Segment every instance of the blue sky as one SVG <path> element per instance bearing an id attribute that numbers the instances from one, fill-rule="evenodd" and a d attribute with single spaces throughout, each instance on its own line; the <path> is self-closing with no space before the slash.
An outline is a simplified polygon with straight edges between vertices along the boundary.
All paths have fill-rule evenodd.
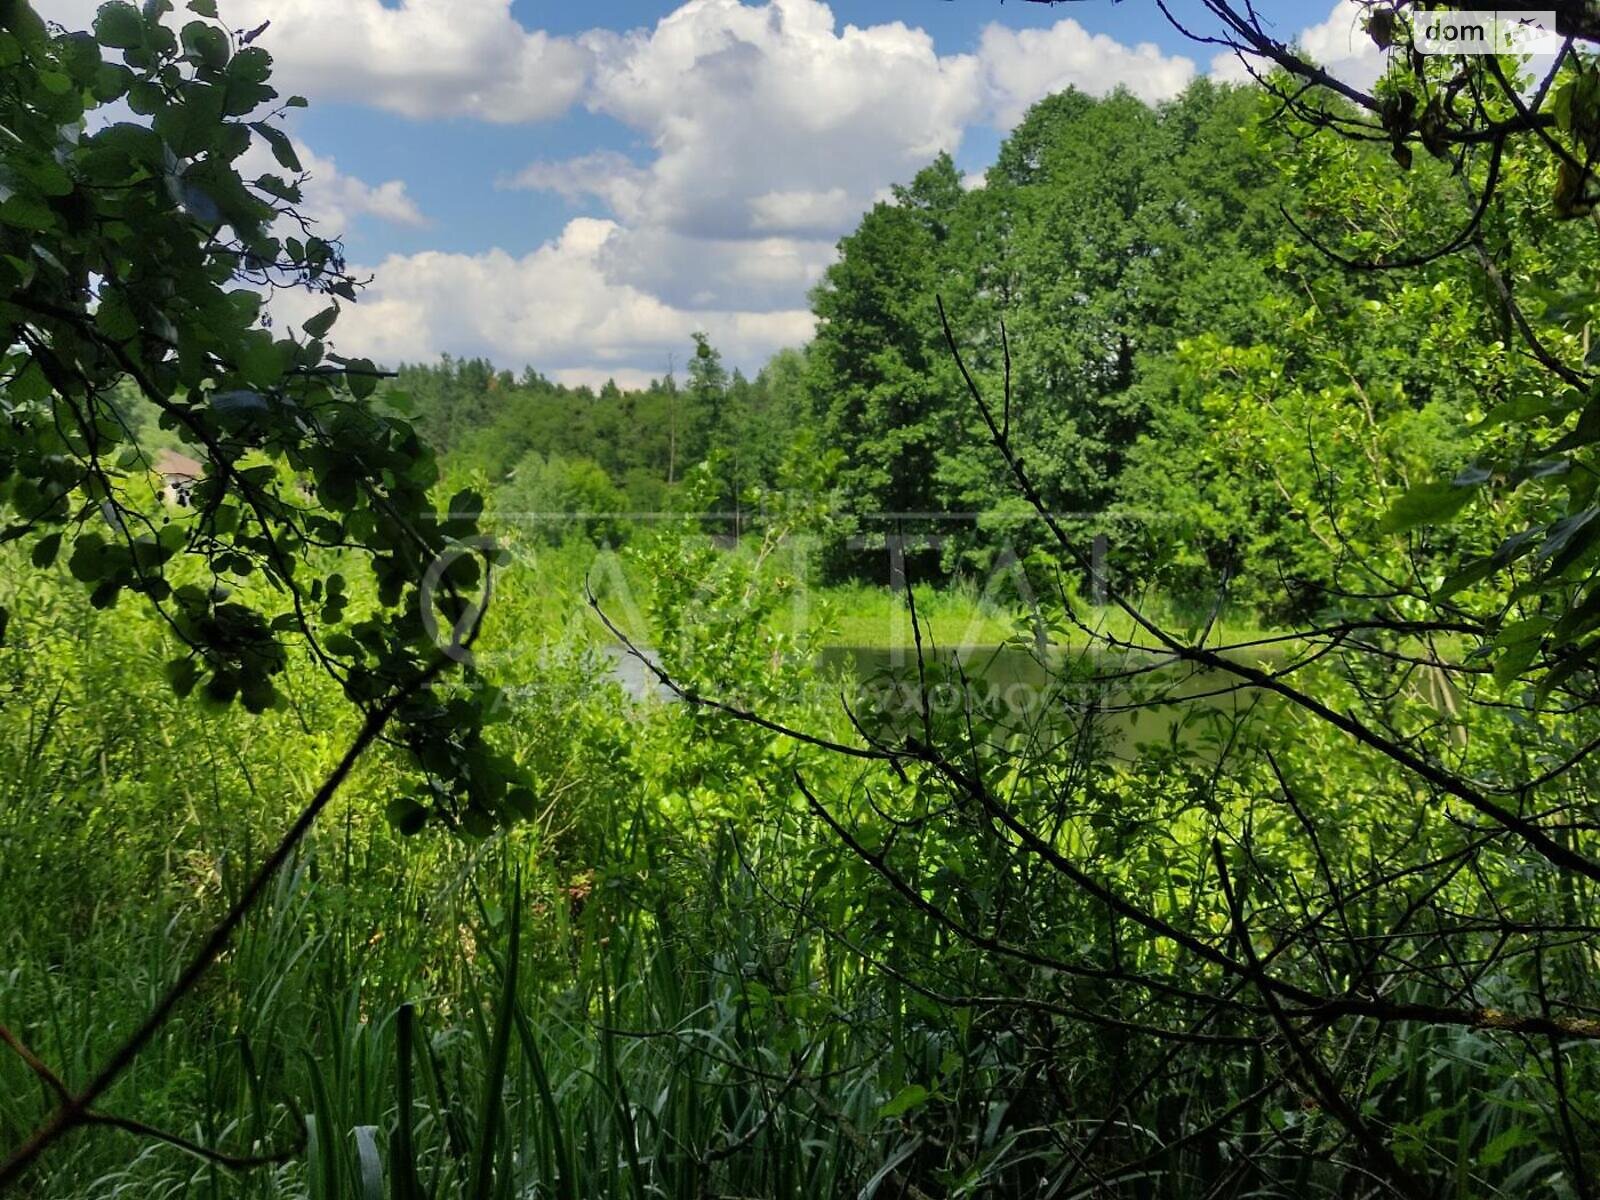
<path id="1" fill-rule="evenodd" d="M 563 380 L 640 382 L 682 357 L 692 331 L 705 328 L 733 363 L 754 370 L 775 349 L 803 341 L 811 329 L 805 296 L 865 207 L 945 148 L 977 185 L 1005 132 L 1034 100 L 1070 84 L 1100 95 L 1120 85 L 1153 102 L 1173 95 L 1198 74 L 1237 70 L 1174 30 L 1151 0 L 1089 0 L 1055 5 L 995 0 L 611 0 L 597 5 L 528 0 L 219 0 L 222 19 L 240 28 L 273 21 L 259 43 L 274 54 L 280 88 L 312 99 L 290 124 L 310 173 L 306 205 L 376 282 L 338 325 L 339 349 L 388 361 L 481 353 L 516 370 L 527 364 Z M 1353 0 L 1268 0 L 1257 7 L 1278 34 L 1359 75 L 1370 70 L 1370 47 L 1354 29 Z M 43 15 L 79 27 L 92 19 L 94 0 L 35 0 Z M 1215 30 L 1197 0 L 1179 0 L 1173 10 L 1196 29 Z"/>

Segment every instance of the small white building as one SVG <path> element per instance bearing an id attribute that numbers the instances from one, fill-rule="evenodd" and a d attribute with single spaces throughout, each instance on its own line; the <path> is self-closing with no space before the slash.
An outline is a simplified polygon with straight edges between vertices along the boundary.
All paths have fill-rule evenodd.
<path id="1" fill-rule="evenodd" d="M 192 458 L 171 449 L 162 449 L 156 455 L 152 464 L 152 471 L 162 478 L 161 495 L 167 504 L 179 507 L 188 507 L 191 501 L 191 494 L 195 485 L 206 476 L 203 464 Z"/>

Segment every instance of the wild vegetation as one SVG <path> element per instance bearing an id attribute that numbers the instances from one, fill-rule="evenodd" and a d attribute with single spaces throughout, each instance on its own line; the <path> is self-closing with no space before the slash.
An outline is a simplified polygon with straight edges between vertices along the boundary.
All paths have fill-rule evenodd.
<path id="1" fill-rule="evenodd" d="M 1064 92 L 1029 111 L 976 189 L 942 156 L 863 217 L 814 295 L 817 335 L 747 379 L 697 337 L 684 368 L 641 390 L 572 388 L 468 359 L 384 369 L 330 349 L 339 308 L 358 297 L 335 244 L 309 234 L 266 52 L 221 26 L 209 1 L 104 6 L 91 34 L 48 30 L 22 0 L 0 0 L 0 564 L 0 1189 L 31 1197 L 901 1197 L 1594 1196 L 1600 1179 L 1596 631 L 1600 626 L 1592 221 L 1600 78 L 1581 26 L 1546 78 L 1516 81 L 1514 60 L 1401 57 L 1373 95 L 1337 88 L 1221 0 L 1211 8 L 1271 73 L 1249 88 L 1198 83 L 1168 105 Z M 297 330 L 262 325 L 261 296 L 280 286 L 326 292 L 329 307 Z M 284 173 L 241 179 L 238 159 L 265 138 Z M 198 478 L 162 478 L 159 449 L 193 456 Z M 829 651 L 878 647 L 886 681 Z M 986 686 L 1003 658 L 1028 703 Z M 1404 42 L 1404 13 L 1375 22 L 1374 37 Z M 86 113 L 118 102 L 129 119 L 85 126 Z"/>

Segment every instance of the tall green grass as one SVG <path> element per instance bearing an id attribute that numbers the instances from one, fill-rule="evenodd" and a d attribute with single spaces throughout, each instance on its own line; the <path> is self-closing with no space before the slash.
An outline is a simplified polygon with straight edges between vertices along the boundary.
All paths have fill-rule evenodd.
<path id="1" fill-rule="evenodd" d="M 1340 1163 L 1330 1122 L 1290 1090 L 1252 1099 L 1269 1062 L 1265 1049 L 1206 1051 L 1119 1110 L 1109 1103 L 1119 1083 L 1152 1071 L 1168 1048 L 1007 1004 L 944 1005 L 938 992 L 1056 994 L 1055 985 L 945 943 L 807 815 L 792 786 L 797 764 L 825 783 L 829 762 L 735 723 L 668 708 L 632 711 L 582 652 L 552 657 L 516 634 L 550 600 L 532 587 L 507 593 L 490 649 L 517 688 L 498 733 L 546 801 L 543 819 L 474 843 L 433 831 L 402 839 L 381 815 L 399 778 L 382 754 L 366 764 L 207 978 L 101 1106 L 234 1155 L 294 1151 L 282 1164 L 234 1172 L 168 1144 L 106 1128 L 81 1129 L 52 1150 L 21 1188 L 30 1200 L 154 1197 L 255 1200 L 529 1198 L 1125 1196 L 1156 1200 L 1362 1194 L 1364 1175 Z M 5 599 L 18 618 L 0 661 L 0 1019 L 70 1083 L 83 1082 L 172 981 L 190 949 L 343 746 L 353 723 L 327 681 L 297 670 L 289 709 L 255 719 L 169 700 L 159 666 L 170 652 L 156 623 L 100 613 L 17 574 Z M 1341 1052 L 1365 1061 L 1374 1115 L 1417 1130 L 1413 1154 L 1453 1197 L 1574 1194 L 1535 1119 L 1551 1065 L 1548 1049 L 1421 1029 L 1381 1040 L 1351 1032 Z M 0 1051 L 0 1147 L 17 1144 L 54 1099 L 17 1057 Z M 1041 891 L 1011 912 L 1037 938 L 1102 936 L 1098 918 L 1057 933 L 1076 908 Z M 848 737 L 836 707 L 789 714 L 809 727 Z M 966 893 L 1007 880 L 973 858 Z M 1137 1168 L 1101 1185 L 1096 1172 L 1130 1162 Z M 1226 1131 L 1207 1130 L 1213 1114 L 1238 1107 Z M 1238 1147 L 1259 1153 L 1242 1172 Z"/>
<path id="2" fill-rule="evenodd" d="M 326 877 L 345 848 L 329 834 L 286 874 L 213 977 L 106 1100 L 105 1108 L 231 1153 L 250 1154 L 303 1143 L 303 1153 L 285 1166 L 230 1173 L 169 1146 L 102 1129 L 80 1132 L 48 1158 L 31 1185 L 37 1196 L 426 1197 L 729 1195 L 814 1196 L 852 1191 L 882 1156 L 870 1062 L 839 1073 L 852 1049 L 829 1037 L 791 1046 L 778 1011 L 760 1011 L 738 962 L 700 952 L 661 929 L 664 914 L 591 900 L 582 916 L 553 919 L 521 893 L 517 846 L 499 847 L 454 898 L 408 884 L 393 896 L 398 912 L 428 912 L 426 931 L 402 916 L 376 927 L 344 920 L 344 886 Z M 183 946 L 170 912 L 128 912 L 97 922 L 92 949 L 11 945 L 0 985 L 0 1008 L 38 1054 L 80 1079 L 179 969 Z M 50 1099 L 10 1062 L 0 1068 L 0 1130 L 10 1142 L 42 1115 Z M 530 943 L 564 927 L 572 962 Z"/>
<path id="3" fill-rule="evenodd" d="M 167 1144 L 104 1128 L 82 1129 L 52 1151 L 23 1189 L 36 1197 L 447 1197 L 833 1194 L 876 1168 L 880 1140 L 872 1066 L 839 1072 L 841 1024 L 828 1012 L 797 1042 L 789 1009 L 755 997 L 745 963 L 772 957 L 759 907 L 729 842 L 715 852 L 629 795 L 629 774 L 603 769 L 643 727 L 627 726 L 616 691 L 585 675 L 595 664 L 554 667 L 531 652 L 519 667 L 540 670 L 538 694 L 517 699 L 512 744 L 558 806 L 543 823 L 472 844 L 436 832 L 403 840 L 381 817 L 393 767 L 370 761 L 204 982 L 101 1106 L 230 1155 L 297 1149 L 287 1163 L 235 1173 Z M 17 636 L 0 658 L 11 698 L 0 734 L 0 1019 L 70 1083 L 85 1080 L 177 975 L 192 946 L 331 760 L 351 725 L 334 695 L 308 671 L 295 677 L 290 710 L 254 720 L 165 700 L 160 665 L 169 650 L 149 622 L 120 623 L 47 593 L 18 608 Z M 17 1144 L 54 1101 L 18 1058 L 0 1052 L 0 1146 Z M 782 961 L 816 997 L 850 973 L 803 938 Z M 693 887 L 697 920 L 686 920 L 675 889 Z"/>

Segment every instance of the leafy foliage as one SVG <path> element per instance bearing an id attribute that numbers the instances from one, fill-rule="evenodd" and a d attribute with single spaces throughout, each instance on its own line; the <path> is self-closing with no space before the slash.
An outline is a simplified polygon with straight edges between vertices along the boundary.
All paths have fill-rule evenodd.
<path id="1" fill-rule="evenodd" d="M 0 465 L 12 539 L 31 539 L 36 568 L 62 560 L 100 608 L 133 593 L 162 616 L 183 648 L 166 669 L 175 691 L 260 712 L 282 703 L 280 684 L 292 648 L 309 652 L 361 708 L 399 707 L 400 738 L 447 805 L 503 816 L 507 771 L 478 732 L 484 711 L 475 688 L 418 695 L 417 682 L 441 652 L 429 628 L 441 624 L 464 640 L 486 562 L 476 543 L 476 496 L 458 495 L 440 522 L 428 494 L 439 478 L 432 456 L 410 424 L 372 408 L 379 373 L 369 361 L 338 356 L 327 341 L 341 305 L 357 298 L 337 244 L 311 234 L 297 215 L 302 167 L 275 118 L 302 100 L 278 101 L 268 52 L 218 23 L 203 0 L 177 32 L 166 0 L 138 8 L 118 0 L 101 7 L 92 33 L 51 33 L 24 0 L 9 0 L 0 14 L 0 380 Z M 128 387 L 199 466 L 181 510 L 167 503 L 160 466 L 129 421 Z M 298 331 L 272 329 L 263 304 L 275 288 L 306 287 L 330 302 Z M 377 587 L 370 604 L 351 612 L 346 577 L 312 565 L 335 553 L 363 560 Z M 254 140 L 265 141 L 283 171 L 245 179 L 237 166 Z M 124 103 L 136 120 L 100 121 L 94 110 Z M 430 563 L 450 559 L 432 593 L 421 589 Z M 240 594 L 252 577 L 269 585 Z"/>

